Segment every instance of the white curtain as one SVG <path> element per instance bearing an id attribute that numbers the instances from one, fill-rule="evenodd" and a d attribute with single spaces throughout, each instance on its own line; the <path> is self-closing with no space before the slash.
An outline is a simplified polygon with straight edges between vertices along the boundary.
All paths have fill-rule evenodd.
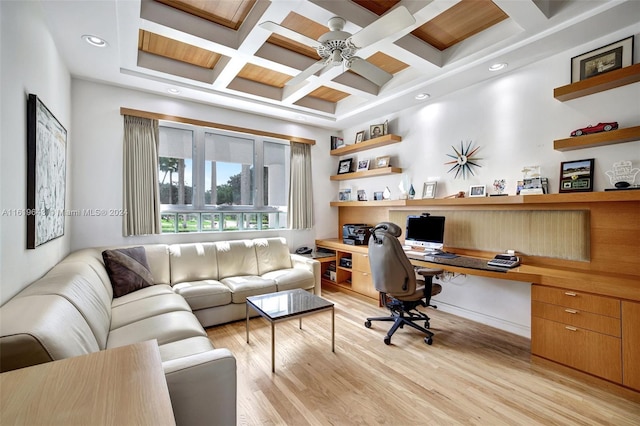
<path id="1" fill-rule="evenodd" d="M 290 179 L 289 192 L 288 215 L 288 227 L 292 229 L 307 229 L 312 228 L 313 222 L 312 172 L 311 171 L 311 146 L 308 144 L 296 143 L 292 142 L 290 153 Z"/>
<path id="2" fill-rule="evenodd" d="M 125 211 L 123 218 L 123 236 L 153 234 L 161 233 L 158 179 L 158 147 L 159 139 L 158 120 L 135 117 L 124 115 L 123 185 L 123 207 Z"/>

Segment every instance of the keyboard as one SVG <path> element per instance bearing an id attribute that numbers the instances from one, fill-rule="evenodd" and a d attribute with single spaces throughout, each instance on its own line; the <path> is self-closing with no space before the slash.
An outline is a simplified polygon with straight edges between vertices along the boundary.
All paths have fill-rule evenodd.
<path id="1" fill-rule="evenodd" d="M 515 256 L 506 256 L 500 255 L 486 263 L 490 266 L 500 267 L 507 268 L 512 268 L 520 265 L 519 259 Z"/>

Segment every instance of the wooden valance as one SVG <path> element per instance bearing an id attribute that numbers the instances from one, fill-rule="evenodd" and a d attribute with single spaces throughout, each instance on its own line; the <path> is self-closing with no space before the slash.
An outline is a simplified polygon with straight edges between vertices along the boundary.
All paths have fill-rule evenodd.
<path id="1" fill-rule="evenodd" d="M 170 121 L 218 129 L 238 132 L 287 140 L 293 142 L 313 145 L 317 144 L 315 140 L 277 133 L 269 132 L 253 129 L 228 125 L 206 121 L 171 115 L 150 112 L 121 107 L 120 114 L 144 118 Z"/>

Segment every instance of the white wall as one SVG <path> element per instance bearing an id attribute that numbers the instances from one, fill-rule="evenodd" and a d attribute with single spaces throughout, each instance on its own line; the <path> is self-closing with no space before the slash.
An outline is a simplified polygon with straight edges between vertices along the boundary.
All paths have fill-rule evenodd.
<path id="1" fill-rule="evenodd" d="M 357 160 L 386 155 L 392 155 L 392 165 L 402 167 L 420 199 L 424 181 L 438 181 L 437 198 L 468 190 L 472 184 L 487 185 L 487 191 L 491 194 L 493 179 L 506 178 L 508 193 L 515 194 L 517 180 L 521 179 L 523 166 L 540 165 L 543 175 L 549 179 L 550 192 L 559 193 L 560 163 L 564 161 L 595 158 L 595 190 L 600 191 L 612 186 L 605 174 L 617 160 L 632 160 L 635 167 L 640 167 L 640 141 L 573 151 L 561 152 L 553 150 L 553 140 L 567 138 L 572 130 L 600 122 L 618 121 L 621 128 L 640 125 L 640 84 L 634 84 L 566 102 L 560 102 L 553 98 L 553 88 L 569 84 L 570 62 L 572 57 L 640 32 L 640 24 L 605 38 L 523 68 L 511 70 L 481 84 L 426 102 L 423 106 L 380 118 L 343 131 L 346 140 L 350 140 L 357 131 L 389 119 L 390 132 L 403 136 L 401 143 L 357 154 Z M 526 336 L 530 333 L 530 292 L 528 284 L 468 276 L 444 283 L 444 290 L 436 299 L 439 308 Z M 475 176 L 465 179 L 455 179 L 445 162 L 452 160 L 446 154 L 453 154 L 452 145 L 459 147 L 461 141 L 471 141 L 481 147 L 477 154 L 481 168 L 474 169 Z M 353 195 L 357 189 L 365 189 L 371 200 L 374 191 L 382 191 L 387 184 L 394 198 L 398 198 L 401 176 L 385 176 L 344 182 L 341 187 L 351 186 Z M 640 184 L 640 175 L 635 183 Z"/>
<path id="2" fill-rule="evenodd" d="M 76 216 L 69 218 L 71 226 L 71 250 L 92 246 L 153 243 L 159 242 L 166 243 L 247 238 L 278 235 L 286 237 L 291 249 L 302 245 L 313 246 L 315 238 L 334 237 L 337 212 L 331 209 L 326 198 L 326 185 L 334 166 L 328 155 L 331 132 L 327 130 L 182 100 L 83 80 L 72 79 L 73 129 L 77 146 L 74 150 L 71 177 L 74 183 L 70 209 L 122 209 L 122 153 L 123 121 L 119 108 L 124 107 L 279 133 L 314 139 L 318 143 L 312 147 L 314 196 L 314 212 L 315 230 L 297 231 L 282 230 L 253 233 L 248 232 L 185 234 L 127 237 L 122 237 L 122 218 L 117 216 Z"/>
<path id="3" fill-rule="evenodd" d="M 1 109 L 0 210 L 4 212 L 0 217 L 0 304 L 6 301 L 26 285 L 42 275 L 66 255 L 70 249 L 71 231 L 67 220 L 64 235 L 33 250 L 26 250 L 26 218 L 12 213 L 26 209 L 26 105 L 29 92 L 37 95 L 68 131 L 67 156 L 67 173 L 72 168 L 73 136 L 71 131 L 70 75 L 59 54 L 47 29 L 39 2 L 1 1 L 0 6 Z M 67 174 L 67 206 L 72 188 L 71 180 Z"/>

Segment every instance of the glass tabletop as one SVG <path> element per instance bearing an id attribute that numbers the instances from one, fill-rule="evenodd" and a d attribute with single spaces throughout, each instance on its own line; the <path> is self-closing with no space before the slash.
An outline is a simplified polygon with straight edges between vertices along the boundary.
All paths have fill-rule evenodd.
<path id="1" fill-rule="evenodd" d="M 335 305 L 334 304 L 320 297 L 301 289 L 297 289 L 261 295 L 247 297 L 247 302 L 253 307 L 272 320 L 280 319 L 301 314 L 329 308 Z"/>

